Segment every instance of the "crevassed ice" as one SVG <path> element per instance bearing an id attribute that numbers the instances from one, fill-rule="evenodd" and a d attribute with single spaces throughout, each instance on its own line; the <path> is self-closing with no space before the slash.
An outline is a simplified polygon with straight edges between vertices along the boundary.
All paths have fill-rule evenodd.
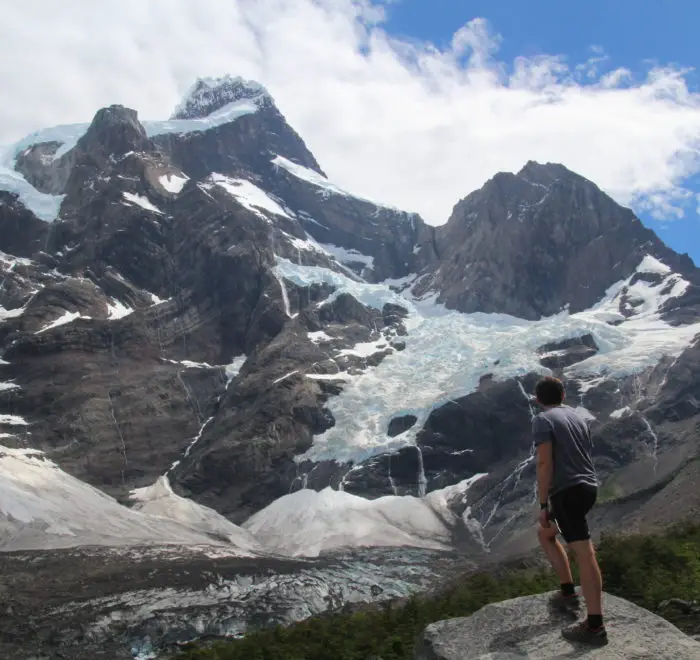
<path id="1" fill-rule="evenodd" d="M 657 286 L 640 281 L 630 288 L 630 278 L 611 287 L 604 298 L 592 309 L 576 314 L 565 312 L 537 321 L 528 321 L 503 314 L 466 314 L 450 311 L 430 300 L 416 301 L 398 294 L 385 285 L 359 282 L 324 268 L 301 266 L 279 258 L 276 268 L 278 274 L 300 286 L 308 286 L 315 282 L 331 284 L 336 289 L 331 298 L 347 292 L 364 304 L 380 309 L 388 302 L 399 304 L 408 309 L 406 349 L 388 356 L 376 367 L 361 375 L 348 377 L 349 381 L 340 395 L 329 400 L 328 406 L 336 421 L 335 427 L 315 437 L 312 447 L 296 460 L 315 460 L 362 461 L 374 455 L 415 443 L 415 436 L 433 410 L 454 399 L 474 392 L 482 375 L 490 373 L 499 379 L 523 376 L 529 372 L 547 373 L 540 363 L 537 348 L 546 343 L 592 334 L 600 350 L 598 354 L 567 369 L 567 376 L 587 380 L 633 374 L 658 363 L 664 355 L 678 356 L 700 331 L 700 323 L 674 328 L 659 318 L 659 310 L 665 301 L 683 291 L 686 284 L 678 275 L 670 274 Z M 419 422 L 410 430 L 392 440 L 386 432 L 392 416 L 414 414 Z M 627 287 L 643 299 L 638 314 L 627 320 L 618 310 L 620 298 Z M 622 322 L 615 327 L 607 322 L 614 320 Z M 671 292 L 663 293 L 672 283 Z"/>

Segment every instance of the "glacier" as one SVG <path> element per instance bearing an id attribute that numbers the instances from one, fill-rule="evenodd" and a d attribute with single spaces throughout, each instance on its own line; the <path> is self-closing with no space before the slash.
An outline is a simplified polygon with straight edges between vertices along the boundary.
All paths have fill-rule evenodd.
<path id="1" fill-rule="evenodd" d="M 604 378 L 633 375 L 657 364 L 665 356 L 678 357 L 700 331 L 700 322 L 684 326 L 671 326 L 660 318 L 660 310 L 668 300 L 682 295 L 689 283 L 651 255 L 646 255 L 632 276 L 613 285 L 593 308 L 572 315 L 566 309 L 551 317 L 529 321 L 502 314 L 464 314 L 446 309 L 431 295 L 422 300 L 414 298 L 408 288 L 400 293 L 393 289 L 394 282 L 371 284 L 351 278 L 326 268 L 303 266 L 278 257 L 275 271 L 278 276 L 302 287 L 322 282 L 335 288 L 334 294 L 319 304 L 327 304 L 343 293 L 348 293 L 364 304 L 380 310 L 386 303 L 400 304 L 408 310 L 404 351 L 391 353 L 377 366 L 360 375 L 344 375 L 347 383 L 342 392 L 327 403 L 336 423 L 334 427 L 315 437 L 311 449 L 296 458 L 298 462 L 330 460 L 359 463 L 377 455 L 415 444 L 416 436 L 433 410 L 475 391 L 482 376 L 490 373 L 497 380 L 521 377 L 531 372 L 546 374 L 551 372 L 541 365 L 537 349 L 547 343 L 580 337 L 590 332 L 599 347 L 599 353 L 566 369 L 566 377 L 581 382 L 584 391 Z M 413 428 L 394 438 L 387 436 L 388 424 L 394 416 L 413 414 L 419 419 Z M 619 310 L 622 295 L 638 299 L 638 304 L 632 316 L 626 317 Z M 635 278 L 635 273 L 653 272 L 662 277 L 657 285 Z"/>

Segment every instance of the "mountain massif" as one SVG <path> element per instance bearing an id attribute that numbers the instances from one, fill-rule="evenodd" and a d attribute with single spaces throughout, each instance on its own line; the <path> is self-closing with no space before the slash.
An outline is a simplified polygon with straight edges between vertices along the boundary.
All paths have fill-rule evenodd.
<path id="1" fill-rule="evenodd" d="M 472 562 L 532 548 L 533 461 L 530 432 L 533 387 L 539 375 L 552 372 L 565 380 L 569 401 L 591 421 L 602 485 L 597 528 L 642 529 L 698 513 L 698 424 L 700 420 L 700 273 L 688 256 L 677 254 L 590 181 L 557 164 L 527 163 L 518 174 L 500 173 L 458 203 L 444 226 L 429 227 L 419 216 L 364 199 L 333 185 L 262 85 L 229 77 L 196 82 L 169 121 L 140 121 L 136 111 L 116 105 L 99 110 L 91 123 L 41 130 L 0 154 L 0 475 L 0 548 L 15 575 L 32 561 L 62 569 L 61 595 L 33 619 L 36 630 L 59 621 L 66 631 L 55 645 L 73 646 L 82 638 L 137 643 L 138 648 L 202 634 L 241 632 L 252 615 L 231 594 L 244 592 L 241 576 L 275 570 L 285 575 L 329 571 L 338 579 L 363 563 L 338 554 L 385 547 L 460 554 Z M 377 580 L 361 599 L 396 596 L 396 567 Z M 176 581 L 190 595 L 228 584 L 218 601 L 163 597 Z M 97 572 L 106 552 L 111 575 L 84 591 L 78 565 Z M 189 616 L 206 620 L 224 599 L 232 610 L 210 627 L 181 622 Z M 324 595 L 305 615 L 347 602 L 348 592 Z M 40 585 L 14 604 L 30 612 L 42 601 Z M 137 593 L 162 604 L 138 615 L 129 604 Z M 184 578 L 193 564 L 212 575 L 207 587 Z M 99 623 L 117 607 L 129 633 Z M 300 616 L 285 594 L 285 620 Z M 118 580 L 128 564 L 136 578 Z"/>

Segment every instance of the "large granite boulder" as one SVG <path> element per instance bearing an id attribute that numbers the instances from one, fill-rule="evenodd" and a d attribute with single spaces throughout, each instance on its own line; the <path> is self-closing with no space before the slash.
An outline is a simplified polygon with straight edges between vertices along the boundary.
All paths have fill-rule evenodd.
<path id="1" fill-rule="evenodd" d="M 573 622 L 564 615 L 553 613 L 548 608 L 547 600 L 551 594 L 541 594 L 488 605 L 469 617 L 443 621 L 428 625 L 415 653 L 416 660 L 506 660 L 578 657 L 606 660 L 697 660 L 700 656 L 700 644 L 660 617 L 623 599 L 605 593 L 604 604 L 609 640 L 609 644 L 598 649 L 572 644 L 563 639 L 560 630 Z"/>

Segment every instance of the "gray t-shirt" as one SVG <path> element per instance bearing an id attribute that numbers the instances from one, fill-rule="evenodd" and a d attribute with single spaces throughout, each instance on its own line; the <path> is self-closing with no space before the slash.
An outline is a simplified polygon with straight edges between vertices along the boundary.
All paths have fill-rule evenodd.
<path id="1" fill-rule="evenodd" d="M 571 407 L 564 405 L 545 410 L 534 417 L 532 423 L 535 447 L 547 441 L 553 443 L 553 477 L 550 496 L 577 484 L 586 484 L 597 487 L 598 483 L 592 457 L 592 440 L 587 422 Z"/>

